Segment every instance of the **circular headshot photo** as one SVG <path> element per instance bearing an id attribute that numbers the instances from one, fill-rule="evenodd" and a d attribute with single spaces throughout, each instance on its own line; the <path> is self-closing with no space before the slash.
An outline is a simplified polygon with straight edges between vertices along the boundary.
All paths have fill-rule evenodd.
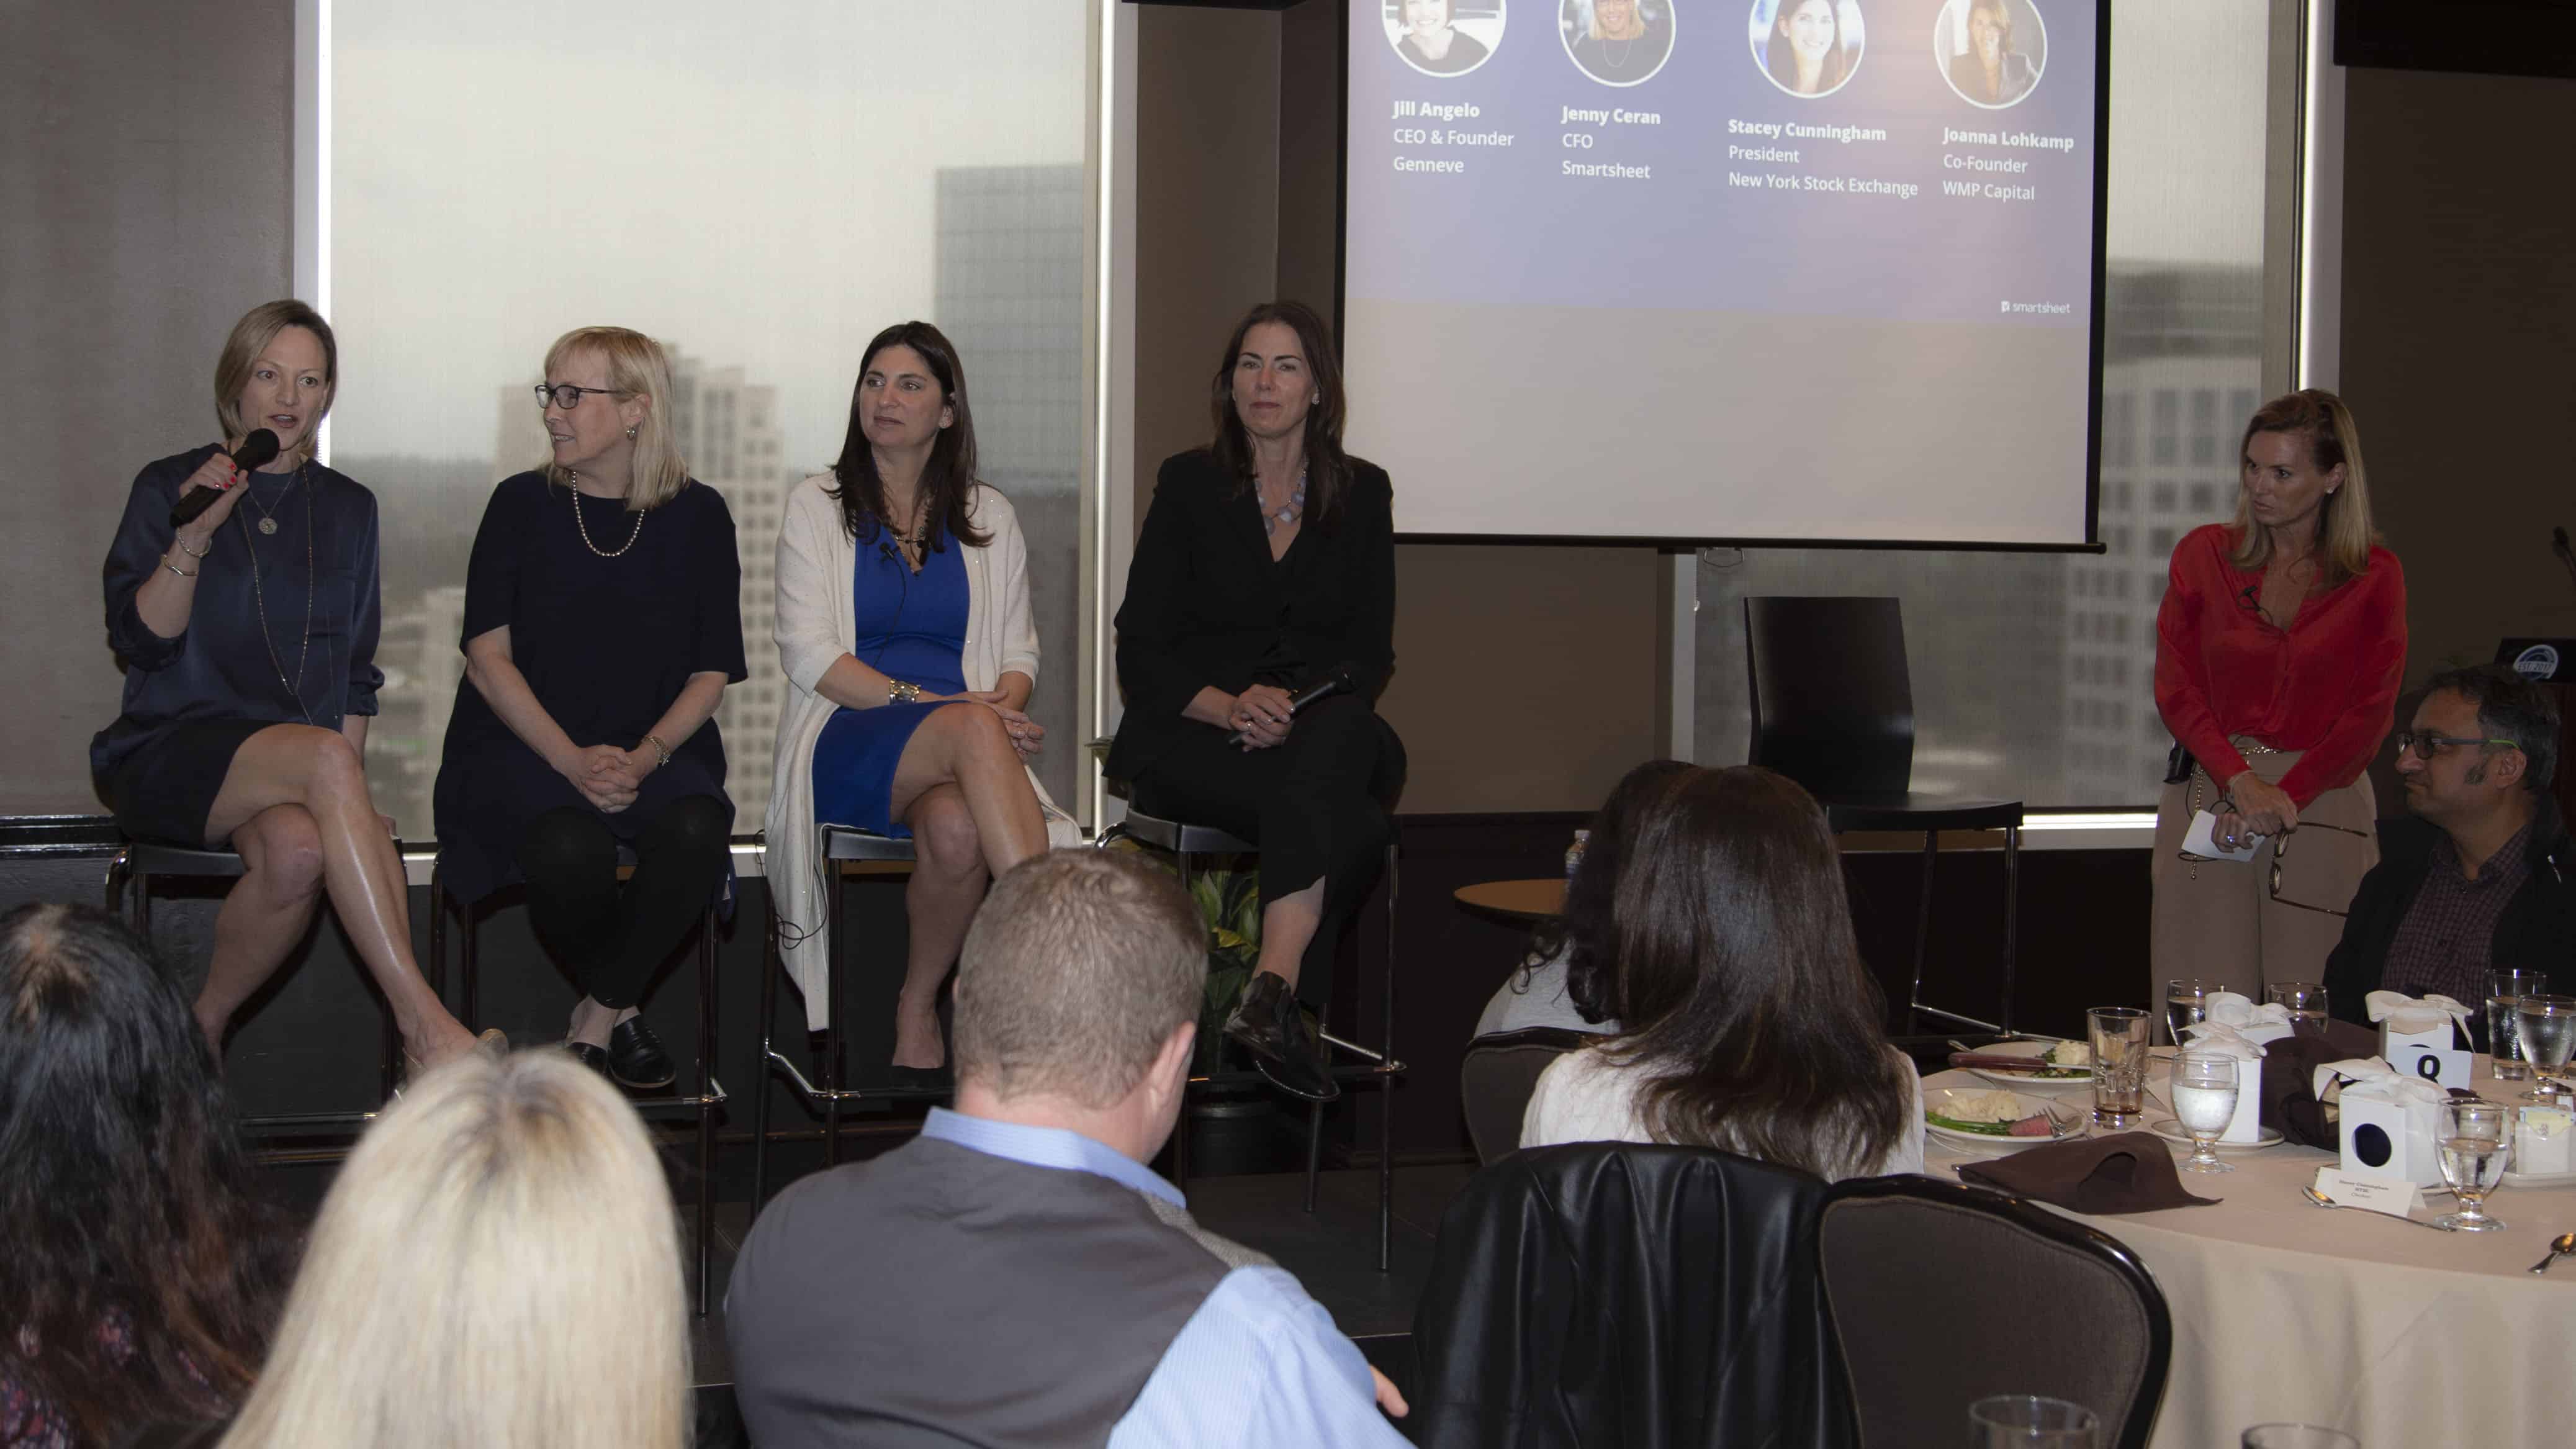
<path id="1" fill-rule="evenodd" d="M 1861 64 L 1864 51 L 1863 20 L 1857 0 L 1753 0 L 1748 31 L 1754 59 L 1777 88 L 1793 96 L 1810 99 L 1832 94 L 1848 83 Z"/>
<path id="2" fill-rule="evenodd" d="M 1560 37 L 1574 65 L 1593 81 L 1612 86 L 1631 86 L 1649 79 L 1661 69 L 1674 47 L 1676 0 L 1560 0 Z"/>
<path id="3" fill-rule="evenodd" d="M 2047 62 L 2045 25 L 2030 0 L 1947 0 L 1936 19 L 1933 38 L 1935 63 L 1958 96 L 1983 109 L 2003 109 L 2018 104 L 2033 91 Z"/>
<path id="4" fill-rule="evenodd" d="M 1480 67 L 1500 44 L 1505 26 L 1505 0 L 1382 0 L 1383 21 L 1389 40 L 1399 57 L 1416 71 L 1436 77 L 1463 75 Z"/>

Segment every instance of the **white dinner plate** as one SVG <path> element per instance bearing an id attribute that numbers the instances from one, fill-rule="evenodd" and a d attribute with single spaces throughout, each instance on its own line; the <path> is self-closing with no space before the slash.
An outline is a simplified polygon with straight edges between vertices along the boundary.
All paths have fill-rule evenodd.
<path id="1" fill-rule="evenodd" d="M 2010 1152 L 2082 1136 L 2086 1129 L 2086 1114 L 2056 1100 L 2015 1093 L 2016 1118 L 2042 1112 L 2049 1117 L 2053 1129 L 2051 1137 L 2020 1137 L 1984 1134 L 1953 1129 L 1927 1119 L 1925 1125 L 1928 1134 L 1954 1146 L 1980 1148 L 1993 1152 Z M 1951 1089 L 1937 1089 L 1926 1094 L 1926 1113 L 1943 1108 L 1951 1098 L 1961 1094 Z"/>
<path id="2" fill-rule="evenodd" d="M 2280 1145 L 2285 1139 L 2282 1131 L 2267 1126 L 2259 1128 L 2260 1141 L 2256 1143 L 2231 1143 L 2222 1141 L 2212 1144 L 2220 1153 L 2253 1151 Z M 2151 1122 L 2147 1130 L 2161 1139 L 2188 1148 L 2193 1147 L 2193 1139 L 2180 1126 L 2177 1120 L 2168 1118 Z"/>
<path id="3" fill-rule="evenodd" d="M 2076 1075 L 2048 1077 L 1968 1066 L 1967 1071 L 1987 1081 L 2006 1087 L 2036 1086 L 2053 1088 L 2089 1086 L 2094 1078 L 2088 1067 Z M 1978 1049 L 1978 1054 L 2027 1056 L 2038 1059 L 2056 1044 L 2048 1041 L 2016 1040 L 1998 1043 Z"/>

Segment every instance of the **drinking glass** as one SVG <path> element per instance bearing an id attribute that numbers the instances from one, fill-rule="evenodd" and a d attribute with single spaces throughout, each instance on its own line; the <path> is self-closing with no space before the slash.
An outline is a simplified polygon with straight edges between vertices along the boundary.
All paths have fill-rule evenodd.
<path id="1" fill-rule="evenodd" d="M 2515 1020 L 2515 1005 L 2521 996 L 2547 993 L 2546 974 L 2532 971 L 2499 969 L 2489 974 L 2486 1002 L 2491 1073 L 2496 1080 L 2521 1081 L 2530 1074 L 2520 1049 Z"/>
<path id="2" fill-rule="evenodd" d="M 2241 1449 L 2361 1449 L 2356 1437 L 2328 1428 L 2306 1424 L 2272 1423 L 2251 1426 L 2244 1430 L 2240 1441 Z"/>
<path id="3" fill-rule="evenodd" d="M 2522 1094 L 2521 1101 L 2555 1105 L 2567 1089 L 2562 1078 L 2572 1050 L 2576 1050 L 2576 997 L 2530 993 L 2518 997 L 2516 1009 L 2516 1033 L 2522 1054 L 2539 1080 L 2537 1090 Z"/>
<path id="4" fill-rule="evenodd" d="M 2166 1002 L 2166 1020 L 2169 1042 L 2178 1048 L 2183 1044 L 2179 1033 L 2182 1028 L 2200 1023 L 2207 1018 L 2207 996 L 2227 990 L 2225 983 L 2193 978 L 2168 981 Z"/>
<path id="5" fill-rule="evenodd" d="M 2237 1058 L 2186 1053 L 2175 1060 L 2169 1086 L 2177 1120 L 2193 1141 L 2193 1151 L 2182 1165 L 2182 1171 L 2206 1174 L 2233 1172 L 2234 1168 L 2217 1157 L 2214 1144 L 2234 1117 L 2239 1093 L 2239 1063 Z"/>
<path id="6" fill-rule="evenodd" d="M 2089 1009 L 2087 1017 L 2094 1076 L 2093 1120 L 2104 1127 L 2125 1128 L 2135 1125 L 2140 1113 L 2150 1055 L 2152 1020 L 2148 1011 L 2138 1008 L 2113 1007 Z"/>
<path id="7" fill-rule="evenodd" d="M 2481 1100 L 2454 1099 L 2439 1106 L 2437 1150 L 2443 1177 L 2460 1204 L 2460 1211 L 2436 1219 L 2437 1226 L 2474 1232 L 2499 1229 L 2507 1225 L 2483 1212 L 2483 1199 L 2499 1184 L 2510 1154 L 2505 1105 Z"/>
<path id="8" fill-rule="evenodd" d="M 2271 984 L 2267 989 L 2267 1003 L 2280 1005 L 2288 1009 L 2293 1029 L 2320 1031 L 2328 1017 L 2328 994 L 2323 984 L 2304 982 L 2284 982 Z"/>
<path id="9" fill-rule="evenodd" d="M 2001 1395 L 1978 1400 L 1970 1405 L 1971 1449 L 2096 1449 L 2099 1422 L 2093 1411 L 2066 1400 L 2027 1395 Z"/>

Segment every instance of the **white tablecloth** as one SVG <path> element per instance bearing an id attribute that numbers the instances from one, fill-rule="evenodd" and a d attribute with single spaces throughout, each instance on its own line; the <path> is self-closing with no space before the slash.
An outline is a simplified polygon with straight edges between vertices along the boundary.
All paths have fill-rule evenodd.
<path id="1" fill-rule="evenodd" d="M 2151 1269 L 2168 1299 L 2173 1325 L 2172 1367 L 2152 1442 L 2156 1449 L 2207 1449 L 2234 1444 L 2245 1426 L 2293 1420 L 2336 1427 L 2358 1436 L 2366 1447 L 2564 1443 L 2576 1418 L 2576 1257 L 2540 1277 L 2527 1272 L 2557 1233 L 2576 1229 L 2576 1187 L 2501 1188 L 2487 1203 L 2508 1228 L 2481 1234 L 2431 1232 L 2364 1211 L 2316 1209 L 2298 1190 L 2338 1154 L 2285 1143 L 2265 1150 L 2226 1150 L 2233 1174 L 2181 1175 L 2184 1188 L 2219 1205 L 2080 1219 L 2128 1245 Z M 1936 1135 L 1926 1165 L 1937 1176 L 1991 1153 L 1956 1149 Z M 2485 1095 L 2510 1102 L 2531 1083 L 2493 1082 L 2481 1056 L 2474 1085 Z M 2147 1122 L 2171 1117 L 2161 1061 L 2151 1079 Z M 2090 1108 L 2090 1087 L 2031 1084 L 2014 1089 L 2059 1096 Z M 1992 1086 L 1955 1069 L 1927 1077 L 1926 1088 Z M 2434 1194 L 2426 1218 L 2451 1209 L 2451 1198 Z"/>

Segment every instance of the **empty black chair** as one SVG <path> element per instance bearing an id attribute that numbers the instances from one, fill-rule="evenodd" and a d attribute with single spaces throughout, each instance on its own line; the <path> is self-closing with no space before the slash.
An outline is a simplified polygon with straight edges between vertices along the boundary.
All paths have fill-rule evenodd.
<path id="1" fill-rule="evenodd" d="M 1827 1194 L 1818 1232 L 1821 1266 L 1835 1334 L 1852 1380 L 1865 1447 L 1957 1441 L 1965 1432 L 1969 1404 L 1995 1394 L 2035 1394 L 2080 1403 L 2100 1417 L 2106 1449 L 2146 1449 L 2161 1401 L 2171 1356 L 2171 1322 L 2166 1300 L 2149 1270 L 2127 1246 L 2085 1224 L 2004 1194 L 1914 1175 L 1845 1181 Z"/>
<path id="2" fill-rule="evenodd" d="M 1537 1026 L 1480 1036 L 1470 1043 L 1461 1065 L 1461 1098 L 1468 1131 L 1480 1164 L 1489 1164 L 1518 1149 L 1523 1117 L 1539 1076 L 1560 1057 L 1600 1039 L 1592 1034 L 1561 1027 Z"/>
<path id="3" fill-rule="evenodd" d="M 1878 597 L 1748 597 L 1744 602 L 1752 719 L 1749 762 L 1794 779 L 1819 801 L 1833 831 L 1920 831 L 1924 837 L 1921 891 L 1909 1013 L 2011 1034 L 2017 940 L 2018 853 L 2025 809 L 2021 801 L 1916 793 L 1911 787 L 1915 727 L 1899 599 Z M 1922 1003 L 1939 831 L 1994 829 L 2005 833 L 2005 893 L 1999 1017 L 1990 1021 Z"/>
<path id="4" fill-rule="evenodd" d="M 1708 1148 L 1583 1142 L 1517 1152 L 1478 1172 L 1447 1210 L 1413 1329 L 1420 1371 L 1405 1429 L 1422 1445 L 1661 1449 L 1665 1446 L 1846 1446 L 1856 1443 L 1848 1390 L 1816 1269 L 1815 1228 L 1826 1186 L 1816 1177 Z"/>

